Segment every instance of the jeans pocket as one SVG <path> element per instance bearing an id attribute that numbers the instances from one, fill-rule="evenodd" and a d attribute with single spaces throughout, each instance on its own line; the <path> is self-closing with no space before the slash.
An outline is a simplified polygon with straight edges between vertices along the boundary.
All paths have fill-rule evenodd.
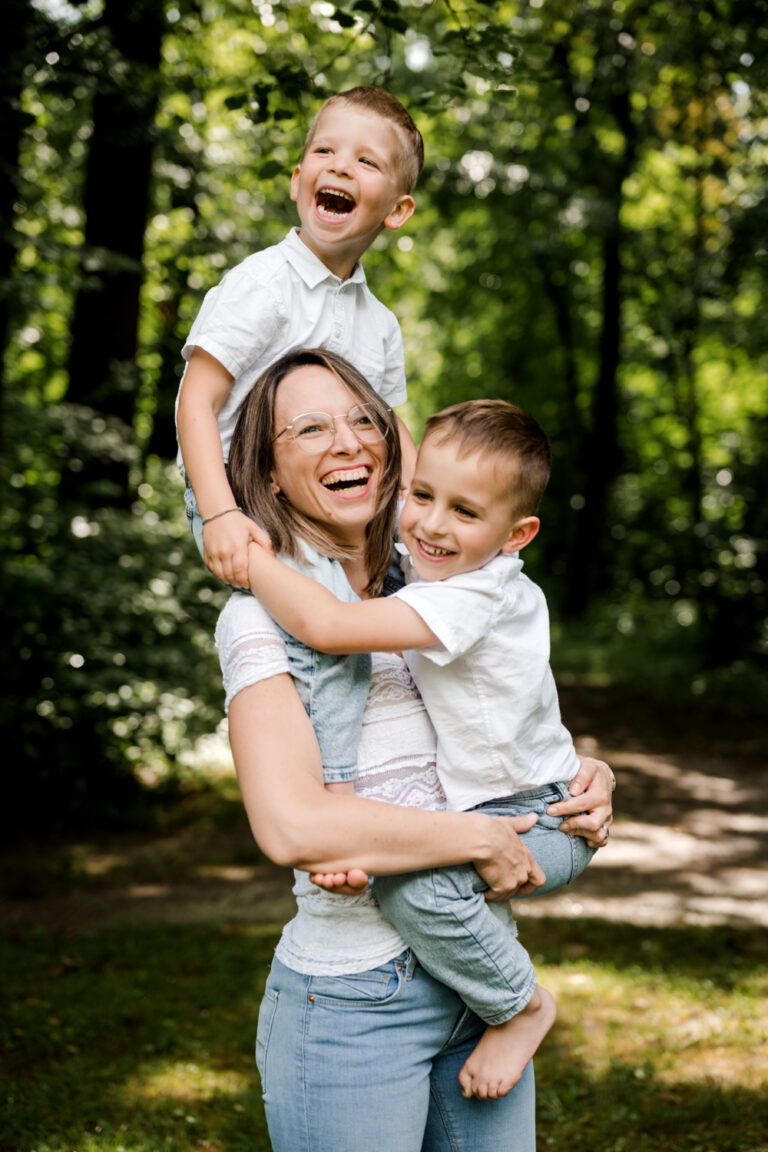
<path id="1" fill-rule="evenodd" d="M 401 958 L 374 969 L 358 973 L 335 976 L 316 976 L 311 979 L 309 985 L 309 998 L 312 1003 L 318 1003 L 345 1008 L 356 1009 L 367 1006 L 377 1006 L 394 999 L 399 993 L 405 978 L 405 963 Z"/>
<path id="2" fill-rule="evenodd" d="M 258 1019 L 255 1052 L 255 1057 L 257 1068 L 262 1084 L 262 1095 L 266 1098 L 267 1090 L 267 1056 L 270 1037 L 278 1004 L 279 994 L 277 990 L 267 988 L 262 999 Z"/>

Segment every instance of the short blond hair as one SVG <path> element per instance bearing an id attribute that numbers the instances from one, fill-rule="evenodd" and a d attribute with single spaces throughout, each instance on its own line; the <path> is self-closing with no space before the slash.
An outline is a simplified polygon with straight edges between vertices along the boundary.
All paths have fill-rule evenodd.
<path id="1" fill-rule="evenodd" d="M 479 399 L 453 405 L 430 417 L 426 422 L 423 442 L 432 439 L 439 443 L 455 443 L 458 459 L 475 452 L 493 457 L 500 465 L 503 483 L 507 486 L 516 516 L 529 516 L 536 512 L 549 480 L 551 465 L 551 451 L 547 437 L 533 416 L 517 405 L 500 399 Z"/>
<path id="2" fill-rule="evenodd" d="M 416 183 L 424 165 L 424 146 L 422 137 L 408 111 L 395 96 L 383 89 L 367 86 L 359 86 L 335 94 L 324 102 L 310 124 L 301 157 L 302 162 L 315 133 L 319 119 L 326 109 L 339 105 L 354 107 L 373 113 L 389 121 L 395 126 L 401 145 L 396 161 L 396 167 L 402 178 L 404 190 L 409 193 Z"/>

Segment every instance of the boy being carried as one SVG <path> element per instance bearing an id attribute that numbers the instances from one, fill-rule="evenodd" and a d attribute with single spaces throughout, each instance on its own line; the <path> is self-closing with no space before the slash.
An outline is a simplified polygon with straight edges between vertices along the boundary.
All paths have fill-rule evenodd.
<path id="1" fill-rule="evenodd" d="M 187 480 L 186 510 L 198 546 L 208 567 L 223 582 L 243 588 L 248 585 L 248 543 L 253 540 L 270 547 L 265 533 L 237 507 L 227 476 L 226 463 L 238 408 L 262 372 L 289 350 L 307 347 L 323 347 L 350 360 L 392 408 L 406 401 L 402 340 L 397 320 L 369 291 L 359 259 L 383 228 L 398 229 L 411 217 L 415 206 L 411 191 L 423 166 L 423 141 L 409 114 L 395 97 L 380 89 L 360 86 L 335 95 L 323 104 L 311 125 L 299 164 L 293 170 L 289 194 L 299 210 L 300 226 L 278 244 L 248 257 L 207 294 L 182 352 L 188 363 L 177 397 L 178 461 Z M 404 483 L 408 481 L 415 458 L 415 446 L 403 424 L 398 422 L 404 450 Z"/>
<path id="2" fill-rule="evenodd" d="M 597 844 L 559 831 L 560 819 L 547 815 L 547 808 L 565 798 L 580 765 L 570 735 L 561 723 L 557 694 L 549 663 L 549 622 L 544 594 L 523 574 L 518 552 L 536 536 L 540 522 L 535 513 L 549 477 L 550 453 L 546 437 L 534 419 L 518 407 L 496 399 L 458 404 L 429 419 L 399 526 L 413 580 L 391 597 L 344 604 L 312 580 L 286 570 L 262 548 L 250 548 L 250 587 L 278 623 L 308 645 L 328 653 L 402 650 L 437 732 L 437 770 L 451 810 L 478 808 L 491 815 L 512 816 L 535 813 L 538 821 L 523 837 L 532 857 L 516 895 L 547 893 L 571 881 L 586 867 Z M 489 1026 L 459 1075 L 464 1095 L 494 1098 L 510 1092 L 555 1019 L 554 1000 L 538 983 L 528 954 L 486 903 L 478 875 L 470 865 L 375 880 L 374 891 L 383 912 L 432 975 L 455 990 Z M 328 888 L 340 885 L 344 876 L 313 878 Z"/>

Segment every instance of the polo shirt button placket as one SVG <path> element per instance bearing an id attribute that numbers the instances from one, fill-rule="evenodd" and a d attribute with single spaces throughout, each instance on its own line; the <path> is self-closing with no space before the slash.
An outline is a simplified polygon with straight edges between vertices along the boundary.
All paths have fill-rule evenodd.
<path id="1" fill-rule="evenodd" d="M 341 295 L 342 285 L 336 291 L 334 302 L 334 312 L 332 334 L 333 340 L 332 347 L 334 351 L 339 351 L 344 331 L 344 303 Z"/>

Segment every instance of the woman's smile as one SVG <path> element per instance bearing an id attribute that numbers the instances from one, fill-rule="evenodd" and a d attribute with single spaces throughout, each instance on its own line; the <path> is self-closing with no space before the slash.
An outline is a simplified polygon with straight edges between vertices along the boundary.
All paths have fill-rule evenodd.
<path id="1" fill-rule="evenodd" d="M 366 466 L 356 466 L 348 468 L 337 468 L 320 479 L 324 487 L 345 498 L 354 498 L 366 494 L 372 470 Z"/>
<path id="2" fill-rule="evenodd" d="M 273 484 L 297 510 L 328 529 L 337 539 L 360 546 L 365 539 L 367 525 L 375 515 L 379 489 L 386 457 L 385 441 L 361 444 L 346 420 L 336 418 L 333 443 L 319 455 L 308 453 L 289 435 L 280 436 L 275 442 L 275 466 L 272 476 Z M 340 378 L 322 365 L 299 366 L 282 380 L 275 395 L 274 422 L 276 428 L 287 428 L 299 414 L 310 412 L 347 413 L 361 400 Z"/>

